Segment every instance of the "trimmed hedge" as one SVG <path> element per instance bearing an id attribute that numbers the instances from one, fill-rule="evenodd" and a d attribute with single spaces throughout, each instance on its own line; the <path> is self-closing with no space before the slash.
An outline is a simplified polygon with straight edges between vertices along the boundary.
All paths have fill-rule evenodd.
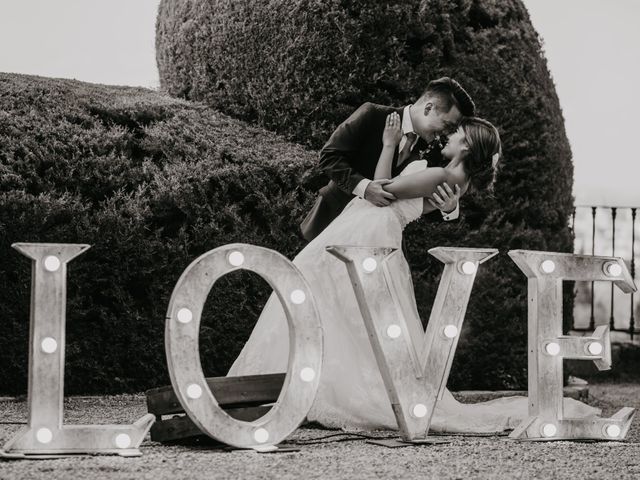
<path id="1" fill-rule="evenodd" d="M 359 0 L 224 1 L 198 0 L 161 0 L 157 22 L 157 57 L 162 87 L 171 94 L 208 103 L 218 109 L 319 149 L 335 127 L 364 101 L 403 106 L 419 95 L 429 80 L 446 74 L 459 80 L 474 97 L 481 115 L 499 127 L 505 148 L 494 199 L 470 195 L 462 201 L 463 221 L 453 225 L 412 224 L 406 233 L 420 312 L 427 319 L 441 266 L 427 257 L 426 249 L 439 245 L 499 247 L 502 254 L 480 268 L 450 378 L 451 388 L 526 388 L 526 279 L 505 254 L 511 248 L 572 252 L 573 235 L 567 224 L 572 210 L 573 167 L 560 106 L 539 40 L 521 0 L 397 0 L 382 2 Z M 565 326 L 571 321 L 573 300 L 570 287 L 565 289 Z"/>
<path id="2" fill-rule="evenodd" d="M 200 254 L 230 242 L 245 242 L 274 249 L 291 258 L 303 246 L 296 225 L 315 197 L 315 187 L 301 186 L 300 179 L 317 158 L 315 153 L 203 106 L 140 88 L 112 87 L 18 75 L 0 74 L 0 317 L 0 362 L 3 366 L 0 393 L 11 394 L 26 393 L 31 262 L 10 247 L 13 242 L 57 242 L 90 244 L 92 248 L 69 264 L 65 385 L 67 393 L 91 393 L 139 391 L 169 382 L 164 350 L 164 320 L 171 292 L 182 271 Z M 236 272 L 220 279 L 207 300 L 201 333 L 201 354 L 204 370 L 208 375 L 224 375 L 246 340 L 269 292 L 266 282 L 255 274 Z"/>

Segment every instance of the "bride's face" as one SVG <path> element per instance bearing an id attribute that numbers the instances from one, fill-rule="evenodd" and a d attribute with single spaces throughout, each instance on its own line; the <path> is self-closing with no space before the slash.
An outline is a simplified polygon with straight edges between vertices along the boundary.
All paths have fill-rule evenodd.
<path id="1" fill-rule="evenodd" d="M 466 141 L 466 137 L 463 129 L 460 125 L 455 132 L 449 135 L 448 140 L 446 144 L 443 148 L 441 152 L 442 156 L 448 159 L 452 159 L 458 156 L 462 156 L 468 149 L 468 145 Z"/>

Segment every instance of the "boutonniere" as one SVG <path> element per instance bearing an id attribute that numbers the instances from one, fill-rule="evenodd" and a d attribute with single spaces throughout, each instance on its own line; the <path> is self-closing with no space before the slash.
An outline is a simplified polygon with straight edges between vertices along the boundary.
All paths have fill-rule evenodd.
<path id="1" fill-rule="evenodd" d="M 441 151 L 447 141 L 447 137 L 439 136 L 430 142 L 425 147 L 419 150 L 419 158 L 424 161 L 430 153 L 434 151 Z"/>

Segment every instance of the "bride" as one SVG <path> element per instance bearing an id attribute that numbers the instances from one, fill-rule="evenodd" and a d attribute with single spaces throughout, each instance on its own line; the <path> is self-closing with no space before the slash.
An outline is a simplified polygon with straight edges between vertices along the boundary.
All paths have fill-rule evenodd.
<path id="1" fill-rule="evenodd" d="M 441 183 L 446 182 L 449 186 L 460 185 L 462 195 L 471 187 L 480 190 L 491 188 L 495 177 L 496 165 L 501 149 L 499 134 L 494 126 L 486 120 L 474 117 L 464 119 L 455 133 L 451 134 L 442 154 L 448 164 L 443 168 L 428 168 L 425 160 L 411 162 L 384 188 L 399 199 L 386 207 L 378 207 L 359 197 L 354 198 L 337 218 L 299 253 L 293 261 L 307 279 L 315 297 L 324 333 L 324 357 L 318 392 L 306 419 L 329 427 L 348 429 L 398 429 L 397 424 L 344 263 L 326 251 L 326 247 L 336 245 L 391 247 L 398 249 L 388 267 L 400 285 L 402 307 L 417 311 L 409 267 L 400 249 L 404 226 L 436 208 L 427 201 Z M 508 397 L 475 404 L 461 404 L 447 390 L 437 404 L 431 422 L 430 431 L 461 433 L 482 433 L 499 432 L 516 427 L 529 414 L 527 397 Z M 272 294 L 264 308 L 250 338 L 227 374 L 232 376 L 286 372 L 289 344 L 285 314 L 276 295 Z M 382 139 L 383 147 L 375 172 L 375 180 L 390 177 L 394 153 L 402 137 L 400 115 L 393 113 L 387 117 Z M 572 399 L 564 399 L 565 416 L 578 417 L 599 414 L 599 410 Z"/>

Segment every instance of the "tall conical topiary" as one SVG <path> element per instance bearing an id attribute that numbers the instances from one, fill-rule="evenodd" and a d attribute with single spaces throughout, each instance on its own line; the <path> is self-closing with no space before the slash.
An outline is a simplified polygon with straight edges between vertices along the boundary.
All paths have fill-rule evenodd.
<path id="1" fill-rule="evenodd" d="M 476 281 L 451 376 L 452 388 L 526 388 L 526 280 L 505 254 L 510 249 L 572 251 L 572 233 L 567 224 L 572 208 L 573 167 L 560 106 L 538 37 L 521 0 L 404 0 L 379 2 L 371 0 L 298 0 L 265 2 L 261 0 L 161 0 L 157 24 L 157 56 L 162 88 L 171 94 L 205 102 L 229 114 L 280 133 L 299 142 L 318 149 L 341 121 L 365 101 L 404 106 L 418 96 L 429 80 L 445 75 L 458 79 L 476 100 L 479 115 L 493 122 L 501 132 L 504 154 L 494 197 L 470 195 L 462 200 L 463 221 L 453 224 L 430 226 L 417 222 L 406 233 L 420 311 L 427 319 L 441 267 L 425 253 L 431 246 L 450 245 L 500 248 L 502 255 L 482 267 Z M 567 318 L 571 315 L 572 296 L 567 293 L 565 307 Z"/>

